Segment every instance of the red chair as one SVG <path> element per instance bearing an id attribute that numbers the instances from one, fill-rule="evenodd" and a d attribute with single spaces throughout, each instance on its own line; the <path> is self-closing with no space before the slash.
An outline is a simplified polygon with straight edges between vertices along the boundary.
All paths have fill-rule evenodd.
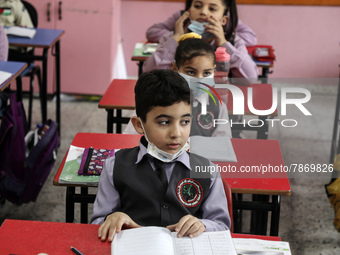
<path id="1" fill-rule="evenodd" d="M 232 194 L 231 189 L 228 183 L 225 178 L 222 178 L 222 180 L 228 204 L 228 209 L 230 217 L 231 223 L 230 231 L 233 232 L 233 216 L 232 199 Z"/>

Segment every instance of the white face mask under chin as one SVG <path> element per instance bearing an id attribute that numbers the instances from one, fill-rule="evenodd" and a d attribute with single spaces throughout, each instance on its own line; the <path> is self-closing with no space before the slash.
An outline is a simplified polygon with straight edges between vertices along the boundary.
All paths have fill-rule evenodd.
<path id="1" fill-rule="evenodd" d="M 157 147 L 152 143 L 148 139 L 143 125 L 141 119 L 140 120 L 140 121 L 142 128 L 143 129 L 145 138 L 148 143 L 147 148 L 147 153 L 155 158 L 167 163 L 172 161 L 181 155 L 188 150 L 189 150 L 189 144 L 187 141 L 185 144 L 178 152 L 174 154 L 168 153 L 162 150 Z"/>

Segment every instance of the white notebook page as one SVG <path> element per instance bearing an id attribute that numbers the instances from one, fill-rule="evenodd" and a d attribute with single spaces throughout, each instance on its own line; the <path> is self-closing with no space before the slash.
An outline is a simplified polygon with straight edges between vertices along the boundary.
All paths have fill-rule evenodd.
<path id="1" fill-rule="evenodd" d="M 230 231 L 217 231 L 213 232 L 205 232 L 197 237 L 193 238 L 186 237 L 178 238 L 176 236 L 177 233 L 172 233 L 175 250 L 175 255 L 237 255 L 230 233 Z"/>
<path id="2" fill-rule="evenodd" d="M 133 231 L 125 230 L 116 235 L 113 241 L 111 248 L 111 254 L 114 255 L 161 255 L 173 255 L 173 248 L 171 235 L 169 230 L 165 228 L 153 227 L 144 227 L 140 228 L 133 229 Z M 120 243 L 117 245 L 118 241 Z"/>

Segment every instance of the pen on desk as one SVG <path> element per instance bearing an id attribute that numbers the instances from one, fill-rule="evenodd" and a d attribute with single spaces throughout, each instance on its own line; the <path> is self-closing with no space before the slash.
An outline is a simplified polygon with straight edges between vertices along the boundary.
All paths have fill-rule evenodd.
<path id="1" fill-rule="evenodd" d="M 84 255 L 82 253 L 75 248 L 71 246 L 71 249 L 75 254 L 80 255 Z"/>

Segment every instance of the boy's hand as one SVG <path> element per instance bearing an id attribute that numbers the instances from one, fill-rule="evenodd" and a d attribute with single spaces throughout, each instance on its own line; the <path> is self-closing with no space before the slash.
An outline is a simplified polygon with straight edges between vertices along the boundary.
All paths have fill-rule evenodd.
<path id="1" fill-rule="evenodd" d="M 183 217 L 182 217 L 178 223 L 176 224 L 171 225 L 167 226 L 168 229 L 172 231 L 178 232 L 177 237 L 188 236 L 191 238 L 195 237 L 199 235 L 203 232 L 205 231 L 205 227 L 201 221 L 197 218 L 191 215 L 187 215 Z"/>
<path id="2" fill-rule="evenodd" d="M 113 239 L 116 233 L 119 233 L 122 229 L 122 227 L 127 228 L 136 228 L 141 227 L 141 226 L 134 222 L 127 214 L 120 212 L 115 212 L 115 213 L 108 215 L 104 223 L 99 227 L 98 232 L 98 238 L 102 240 L 100 241 L 105 241 L 107 236 L 108 236 L 108 240 L 110 243 Z"/>

